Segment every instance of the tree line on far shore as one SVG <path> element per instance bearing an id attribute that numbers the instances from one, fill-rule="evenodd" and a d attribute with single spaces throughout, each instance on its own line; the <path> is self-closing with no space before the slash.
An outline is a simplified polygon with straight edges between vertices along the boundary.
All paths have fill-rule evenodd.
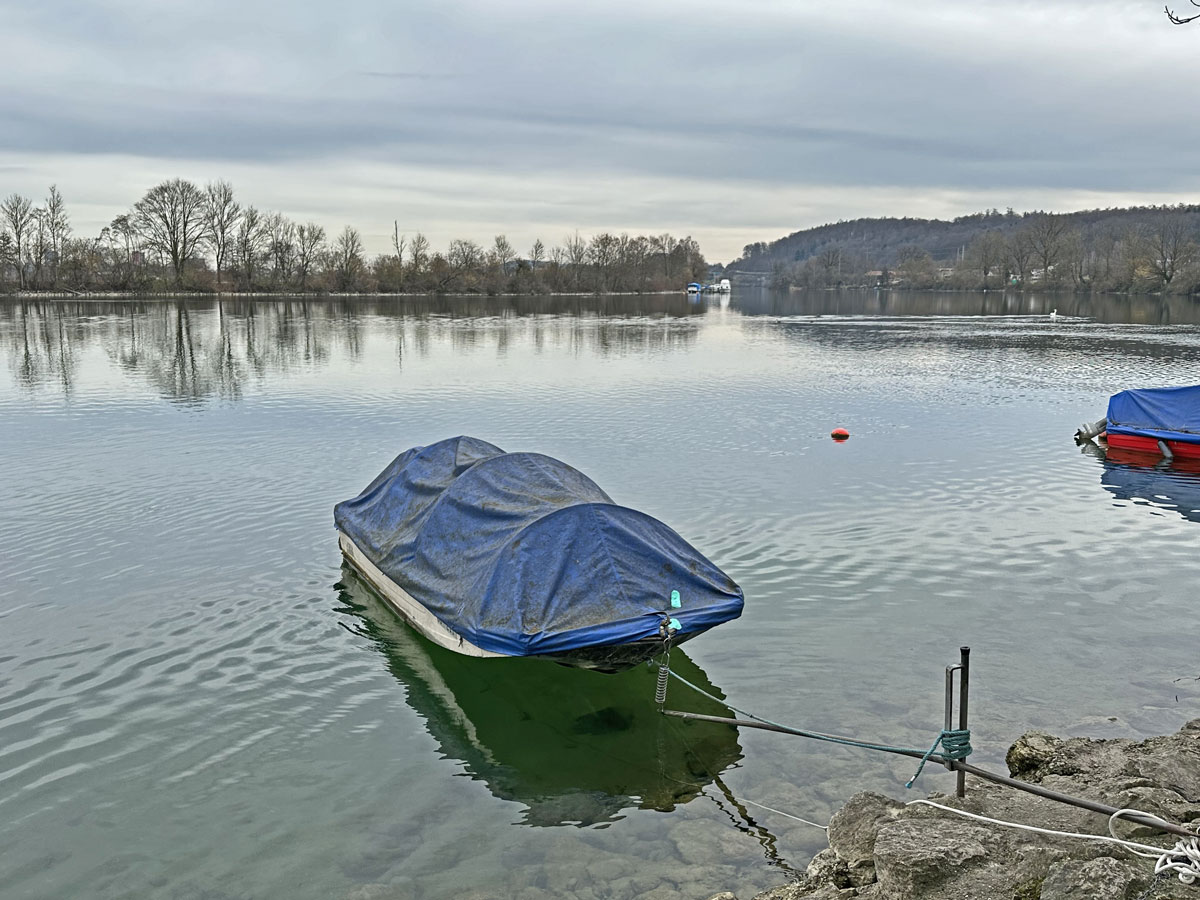
<path id="1" fill-rule="evenodd" d="M 918 220 L 862 220 L 794 234 L 776 244 L 794 246 L 792 261 L 783 260 L 777 245 L 748 245 L 741 260 L 729 265 L 730 270 L 770 267 L 772 283 L 777 287 L 822 288 L 843 286 L 980 289 L 1063 290 L 1142 293 L 1200 294 L 1200 207 L 1181 205 L 1061 214 L 1038 212 L 1021 215 L 991 211 L 946 222 Z M 918 239 L 886 246 L 886 224 L 894 223 L 894 234 L 929 235 L 926 245 Z M 942 232 L 951 228 L 963 235 L 963 243 L 952 249 L 949 259 Z M 875 230 L 868 246 L 863 234 Z"/>
<path id="2" fill-rule="evenodd" d="M 467 239 L 452 240 L 445 250 L 436 250 L 422 233 L 407 235 L 394 224 L 390 252 L 368 258 L 359 232 L 350 225 L 334 236 L 314 222 L 298 223 L 280 213 L 239 203 L 229 182 L 220 180 L 201 186 L 179 177 L 158 184 L 93 238 L 74 235 L 62 194 L 53 185 L 41 206 L 15 192 L 0 201 L 0 291 L 156 292 L 160 291 L 452 293 L 647 292 L 682 289 L 686 283 L 706 277 L 708 266 L 695 239 L 664 234 L 644 236 L 604 233 L 585 238 L 576 233 L 549 247 L 539 239 L 523 253 L 503 235 L 497 235 L 488 247 Z"/>

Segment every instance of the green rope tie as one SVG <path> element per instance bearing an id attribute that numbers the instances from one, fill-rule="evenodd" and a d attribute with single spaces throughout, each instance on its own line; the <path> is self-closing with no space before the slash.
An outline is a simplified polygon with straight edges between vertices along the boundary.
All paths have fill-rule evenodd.
<path id="1" fill-rule="evenodd" d="M 959 730 L 942 730 L 933 744 L 921 760 L 917 770 L 913 777 L 905 784 L 906 788 L 911 789 L 929 759 L 937 750 L 940 744 L 942 748 L 941 756 L 945 759 L 952 760 L 964 760 L 972 753 L 969 728 Z"/>

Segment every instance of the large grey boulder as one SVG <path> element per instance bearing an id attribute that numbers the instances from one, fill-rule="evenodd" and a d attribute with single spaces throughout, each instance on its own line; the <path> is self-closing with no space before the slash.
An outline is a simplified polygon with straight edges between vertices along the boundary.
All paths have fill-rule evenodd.
<path id="1" fill-rule="evenodd" d="M 1140 891 L 1150 884 L 1151 879 L 1144 871 L 1140 873 L 1126 863 L 1110 857 L 1100 857 L 1092 860 L 1069 860 L 1053 865 L 1041 886 L 1040 900 L 1125 900 L 1133 895 L 1132 891 Z"/>
<path id="2" fill-rule="evenodd" d="M 880 828 L 898 817 L 905 808 L 904 804 L 873 792 L 862 792 L 853 796 L 831 819 L 828 829 L 829 847 L 846 866 L 845 883 L 839 887 L 863 886 L 876 880 L 874 856 L 877 836 Z"/>
<path id="3" fill-rule="evenodd" d="M 885 824 L 879 830 L 874 843 L 874 865 L 882 896 L 888 900 L 910 900 L 927 896 L 943 882 L 960 874 L 964 868 L 982 861 L 987 856 L 982 830 L 970 824 L 943 820 L 910 818 Z"/>

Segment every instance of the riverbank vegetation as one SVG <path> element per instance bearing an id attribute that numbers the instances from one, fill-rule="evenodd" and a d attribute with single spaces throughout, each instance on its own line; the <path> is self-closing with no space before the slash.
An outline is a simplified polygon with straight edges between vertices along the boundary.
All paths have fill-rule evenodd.
<path id="1" fill-rule="evenodd" d="M 173 290 L 208 292 L 331 292 L 529 294 L 557 292 L 652 292 L 682 289 L 688 282 L 704 278 L 709 269 L 695 239 L 664 234 L 644 236 L 604 233 L 585 238 L 576 232 L 554 246 L 537 239 L 529 249 L 521 252 L 500 234 L 488 246 L 459 238 L 440 251 L 421 233 L 407 234 L 394 224 L 390 252 L 368 257 L 360 232 L 349 225 L 333 236 L 317 223 L 293 221 L 282 213 L 242 204 L 226 180 L 200 186 L 178 177 L 156 185 L 93 238 L 74 234 L 62 194 L 53 185 L 41 205 L 14 192 L 0 202 L 0 292 L 29 291 L 151 292 Z"/>
<path id="2" fill-rule="evenodd" d="M 1181 205 L 1086 211 L 1066 214 L 1001 212 L 993 210 L 948 221 L 915 219 L 860 219 L 797 232 L 775 242 L 747 245 L 741 258 L 727 267 L 726 272 L 756 272 L 778 287 L 819 289 L 833 287 L 884 287 L 975 290 L 1005 287 L 1023 290 L 1060 290 L 1200 295 L 1200 206 Z"/>

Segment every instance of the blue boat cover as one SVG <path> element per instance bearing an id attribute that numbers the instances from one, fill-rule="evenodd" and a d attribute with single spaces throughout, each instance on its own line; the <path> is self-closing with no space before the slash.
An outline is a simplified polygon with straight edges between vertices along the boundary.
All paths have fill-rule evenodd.
<path id="1" fill-rule="evenodd" d="M 742 591 L 732 580 L 669 527 L 644 513 L 616 505 L 590 478 L 558 460 L 537 453 L 506 453 L 487 442 L 463 436 L 402 452 L 359 496 L 335 506 L 335 524 L 379 569 L 463 638 L 483 649 L 512 656 L 551 655 L 587 647 L 620 644 L 657 636 L 664 623 L 675 618 L 681 633 L 697 632 L 737 617 L 743 608 Z"/>
<path id="2" fill-rule="evenodd" d="M 1108 405 L 1106 430 L 1110 433 L 1134 435 L 1160 439 L 1200 443 L 1200 385 L 1179 387 L 1127 390 L 1112 396 Z"/>

